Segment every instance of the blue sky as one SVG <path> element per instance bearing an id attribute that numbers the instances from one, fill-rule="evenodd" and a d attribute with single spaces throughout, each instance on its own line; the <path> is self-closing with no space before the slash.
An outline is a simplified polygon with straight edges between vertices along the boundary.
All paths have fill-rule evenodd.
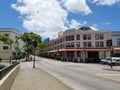
<path id="1" fill-rule="evenodd" d="M 21 31 L 22 33 L 27 31 L 30 32 L 34 32 L 39 34 L 44 38 L 50 37 L 52 39 L 57 37 L 59 31 L 64 31 L 71 28 L 75 28 L 77 29 L 83 26 L 89 26 L 93 28 L 93 29 L 114 31 L 119 31 L 120 29 L 120 23 L 119 25 L 120 19 L 120 0 L 31 0 L 1 0 L 0 5 L 0 28 L 15 28 Z"/>

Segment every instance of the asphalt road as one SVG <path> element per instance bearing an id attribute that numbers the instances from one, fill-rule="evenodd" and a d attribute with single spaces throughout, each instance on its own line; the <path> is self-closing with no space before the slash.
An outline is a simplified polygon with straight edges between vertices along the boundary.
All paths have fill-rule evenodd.
<path id="1" fill-rule="evenodd" d="M 36 68 L 40 68 L 46 71 L 64 83 L 73 88 L 76 90 L 120 90 L 120 72 L 114 71 L 103 70 L 103 68 L 107 67 L 108 68 L 109 66 L 97 64 L 90 64 L 80 63 L 64 62 L 59 61 L 55 60 L 49 59 L 44 58 L 36 57 L 37 62 L 36 60 L 35 64 Z M 32 67 L 33 62 L 30 62 L 30 63 Z"/>

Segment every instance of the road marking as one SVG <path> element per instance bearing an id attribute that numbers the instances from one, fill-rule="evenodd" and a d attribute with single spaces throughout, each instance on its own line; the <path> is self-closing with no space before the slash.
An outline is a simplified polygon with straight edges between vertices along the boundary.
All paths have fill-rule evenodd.
<path id="1" fill-rule="evenodd" d="M 94 74 L 97 75 L 102 75 L 113 76 L 119 76 L 120 74 Z"/>
<path id="2" fill-rule="evenodd" d="M 95 74 L 95 76 L 107 79 L 116 81 L 120 82 L 120 78 L 114 77 L 111 76 L 120 76 L 120 74 Z"/>

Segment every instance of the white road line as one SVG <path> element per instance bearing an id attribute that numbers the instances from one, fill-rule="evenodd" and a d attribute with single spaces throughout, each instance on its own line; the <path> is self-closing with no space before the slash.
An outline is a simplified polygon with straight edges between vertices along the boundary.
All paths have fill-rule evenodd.
<path id="1" fill-rule="evenodd" d="M 107 79 L 115 81 L 120 82 L 120 78 L 118 76 L 120 76 L 120 74 L 93 74 L 98 77 Z M 117 76 L 117 77 L 113 77 L 113 76 Z"/>
<path id="2" fill-rule="evenodd" d="M 94 74 L 97 75 L 102 75 L 113 76 L 120 76 L 120 74 Z"/>

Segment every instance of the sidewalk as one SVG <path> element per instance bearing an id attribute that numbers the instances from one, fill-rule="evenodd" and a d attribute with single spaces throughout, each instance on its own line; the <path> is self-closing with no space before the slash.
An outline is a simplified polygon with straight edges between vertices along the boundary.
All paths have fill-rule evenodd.
<path id="1" fill-rule="evenodd" d="M 113 66 L 113 68 L 107 67 L 102 69 L 107 70 L 116 71 L 120 72 L 120 67 L 119 66 L 117 67 L 118 66 Z"/>
<path id="2" fill-rule="evenodd" d="M 46 72 L 42 70 L 39 68 L 37 68 L 33 69 L 31 65 L 27 62 L 21 62 L 21 67 L 20 71 L 17 76 L 11 88 L 11 90 L 74 90 L 70 88 L 55 78 Z"/>

